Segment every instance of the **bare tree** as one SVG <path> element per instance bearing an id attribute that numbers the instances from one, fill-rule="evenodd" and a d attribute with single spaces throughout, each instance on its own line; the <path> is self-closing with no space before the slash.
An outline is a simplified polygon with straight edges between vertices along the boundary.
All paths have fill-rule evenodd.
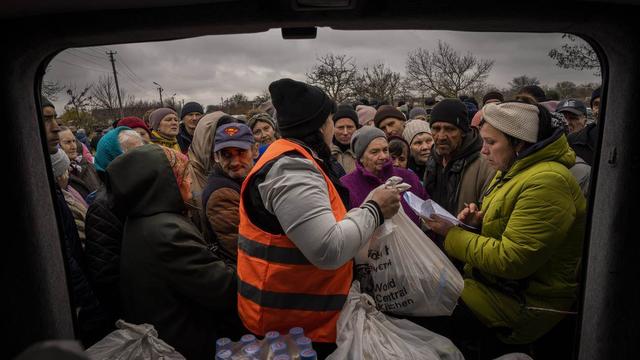
<path id="1" fill-rule="evenodd" d="M 67 94 L 69 97 L 69 101 L 65 106 L 65 110 L 71 123 L 66 125 L 75 125 L 77 128 L 92 129 L 94 124 L 94 119 L 90 116 L 89 111 L 91 108 L 93 100 L 89 93 L 93 85 L 86 85 L 82 90 L 78 91 L 75 85 L 67 87 Z"/>
<path id="2" fill-rule="evenodd" d="M 586 70 L 593 70 L 595 76 L 600 76 L 601 72 L 600 63 L 596 53 L 590 45 L 573 35 L 569 34 L 563 34 L 561 38 L 569 40 L 558 49 L 553 49 L 549 51 L 548 56 L 556 61 L 557 66 L 565 69 Z"/>
<path id="3" fill-rule="evenodd" d="M 383 63 L 379 62 L 371 66 L 364 67 L 358 76 L 354 86 L 354 90 L 359 97 L 363 97 L 385 101 L 393 102 L 395 98 L 403 92 L 400 73 L 394 72 Z"/>
<path id="4" fill-rule="evenodd" d="M 342 55 L 335 55 L 330 53 L 316 59 L 318 63 L 314 65 L 310 73 L 306 74 L 309 83 L 313 84 L 323 89 L 333 99 L 337 102 L 341 102 L 352 96 L 352 89 L 357 76 L 357 69 L 353 58 Z"/>
<path id="5" fill-rule="evenodd" d="M 512 92 L 516 92 L 523 88 L 523 87 L 528 86 L 534 85 L 538 86 L 540 85 L 540 81 L 535 77 L 530 77 L 526 75 L 520 75 L 522 76 L 515 77 L 507 84 L 509 85 Z"/>
<path id="6" fill-rule="evenodd" d="M 254 105 L 254 106 L 258 106 L 263 103 L 267 101 L 271 100 L 271 96 L 268 90 L 269 89 L 264 89 L 259 95 L 255 96 L 253 101 Z"/>
<path id="7" fill-rule="evenodd" d="M 406 65 L 406 73 L 409 80 L 416 89 L 424 89 L 445 97 L 455 97 L 473 87 L 485 82 L 494 64 L 494 60 L 480 59 L 469 52 L 465 55 L 461 55 L 445 42 L 439 41 L 437 49 L 432 52 L 421 48 L 409 53 Z"/>
<path id="8" fill-rule="evenodd" d="M 107 112 L 112 119 L 114 120 L 122 116 L 121 115 L 118 100 L 117 89 L 113 77 L 109 76 L 99 77 L 98 82 L 92 86 L 91 93 L 91 103 L 95 109 Z M 121 89 L 121 97 L 124 99 L 128 98 L 125 91 Z"/>
<path id="9" fill-rule="evenodd" d="M 63 91 L 64 90 L 64 86 L 63 86 L 58 82 L 43 80 L 42 85 L 41 91 L 41 95 L 48 99 L 52 101 L 58 100 L 57 95 L 59 93 Z"/>

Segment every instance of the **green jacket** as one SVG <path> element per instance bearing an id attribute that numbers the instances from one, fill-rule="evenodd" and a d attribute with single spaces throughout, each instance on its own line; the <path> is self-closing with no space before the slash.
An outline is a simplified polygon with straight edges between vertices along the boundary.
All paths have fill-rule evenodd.
<path id="1" fill-rule="evenodd" d="M 448 254 L 465 262 L 465 288 L 461 297 L 466 305 L 489 327 L 501 327 L 511 329 L 500 336 L 503 341 L 511 343 L 528 343 L 534 341 L 552 328 L 564 316 L 560 311 L 568 311 L 575 301 L 577 289 L 576 274 L 582 250 L 587 202 L 569 169 L 575 162 L 575 153 L 570 148 L 564 134 L 557 132 L 554 136 L 533 146 L 522 153 L 506 173 L 498 172 L 485 193 L 482 206 L 484 215 L 481 233 L 477 234 L 455 227 L 450 230 L 445 241 L 445 249 Z"/>

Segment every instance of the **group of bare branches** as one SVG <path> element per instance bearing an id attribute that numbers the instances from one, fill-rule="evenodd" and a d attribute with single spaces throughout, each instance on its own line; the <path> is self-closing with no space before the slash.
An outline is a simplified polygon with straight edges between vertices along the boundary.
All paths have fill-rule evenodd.
<path id="1" fill-rule="evenodd" d="M 317 58 L 317 62 L 306 75 L 309 82 L 322 88 L 336 101 L 341 102 L 349 99 L 362 98 L 374 99 L 391 102 L 400 98 L 405 98 L 413 92 L 425 93 L 450 97 L 474 90 L 484 85 L 494 64 L 493 60 L 479 58 L 470 53 L 462 54 L 458 52 L 445 42 L 440 41 L 437 48 L 431 51 L 426 49 L 420 48 L 409 53 L 406 62 L 406 75 L 402 76 L 399 72 L 394 71 L 381 62 L 358 69 L 354 59 L 346 55 L 330 53 Z"/>

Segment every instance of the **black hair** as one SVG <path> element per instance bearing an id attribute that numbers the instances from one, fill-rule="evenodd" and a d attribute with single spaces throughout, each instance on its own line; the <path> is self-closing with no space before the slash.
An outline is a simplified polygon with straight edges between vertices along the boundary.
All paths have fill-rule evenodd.
<path id="1" fill-rule="evenodd" d="M 229 115 L 222 115 L 218 120 L 216 124 L 216 128 L 214 130 L 214 134 L 220 126 L 228 124 L 237 123 L 239 123 L 239 119 L 236 118 Z"/>
<path id="2" fill-rule="evenodd" d="M 406 149 L 407 153 L 407 157 L 409 154 L 409 148 L 406 142 L 401 139 L 397 138 L 396 138 L 389 140 L 389 151 L 390 155 L 395 156 L 401 156 L 405 149 Z"/>

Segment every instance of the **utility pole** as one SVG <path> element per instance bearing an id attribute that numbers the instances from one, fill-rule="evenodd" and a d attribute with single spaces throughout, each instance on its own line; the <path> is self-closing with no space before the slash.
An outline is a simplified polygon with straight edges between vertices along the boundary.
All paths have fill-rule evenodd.
<path id="1" fill-rule="evenodd" d="M 120 113 L 121 117 L 124 117 L 123 107 L 122 104 L 120 90 L 117 75 L 117 71 L 116 71 L 114 55 L 118 52 L 110 51 L 105 54 L 109 55 L 113 70 L 113 73 L 116 87 L 118 100 L 120 109 Z"/>
<path id="2" fill-rule="evenodd" d="M 164 106 L 163 104 L 162 93 L 164 89 L 163 89 L 161 85 L 156 82 L 153 82 L 156 86 L 157 84 L 159 95 L 161 108 L 162 107 Z"/>

